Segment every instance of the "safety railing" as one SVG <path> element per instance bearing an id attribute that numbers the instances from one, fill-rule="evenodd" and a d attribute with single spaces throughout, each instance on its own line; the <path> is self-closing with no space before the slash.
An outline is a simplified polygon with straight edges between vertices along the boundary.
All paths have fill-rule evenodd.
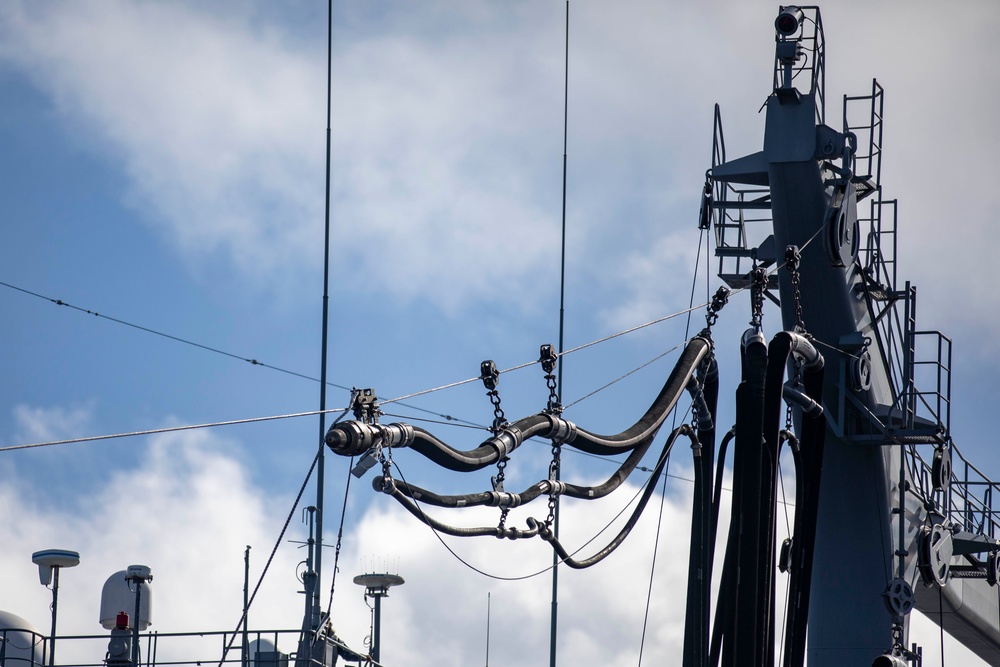
<path id="1" fill-rule="evenodd" d="M 949 449 L 951 464 L 950 483 L 944 488 L 935 488 L 933 484 L 934 472 L 933 458 L 925 455 L 931 451 L 924 447 L 911 446 L 907 448 L 908 458 L 908 471 L 922 497 L 933 503 L 934 507 L 953 524 L 971 533 L 985 536 L 993 540 L 1000 539 L 1000 508 L 995 501 L 1000 499 L 1000 482 L 993 481 L 963 456 L 955 444 L 951 443 Z"/>
<path id="2" fill-rule="evenodd" d="M 139 634 L 139 667 L 167 667 L 223 665 L 241 665 L 245 667 L 288 667 L 296 662 L 294 650 L 288 653 L 282 652 L 279 646 L 294 648 L 298 646 L 300 630 L 256 630 L 247 633 L 245 646 L 242 632 L 234 634 L 230 631 L 190 632 L 169 633 L 147 632 Z M 61 667 L 129 667 L 132 660 L 107 660 L 110 634 L 56 636 L 54 643 L 50 637 L 26 630 L 0 630 L 0 667 L 44 667 L 50 664 L 50 651 L 54 647 L 58 650 L 56 664 Z"/>
<path id="3" fill-rule="evenodd" d="M 802 46 L 802 63 L 795 66 L 792 78 L 793 87 L 803 78 L 808 81 L 806 90 L 801 91 L 815 96 L 816 117 L 819 124 L 825 123 L 825 39 L 820 11 L 817 6 L 799 6 L 805 16 L 801 26 L 801 32 L 793 38 Z M 776 92 L 784 84 L 785 66 L 776 55 L 774 69 L 773 87 Z"/>
<path id="4" fill-rule="evenodd" d="M 844 133 L 855 137 L 856 141 L 851 167 L 852 177 L 859 199 L 880 189 L 884 103 L 884 90 L 877 80 L 872 79 L 872 94 L 861 96 L 843 96 L 843 109 Z"/>

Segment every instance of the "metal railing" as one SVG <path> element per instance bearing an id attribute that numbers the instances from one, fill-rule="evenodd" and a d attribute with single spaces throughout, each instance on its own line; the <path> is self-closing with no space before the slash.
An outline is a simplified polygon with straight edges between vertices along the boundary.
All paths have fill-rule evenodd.
<path id="1" fill-rule="evenodd" d="M 793 83 L 804 75 L 808 78 L 808 90 L 801 91 L 814 95 L 817 121 L 821 124 L 825 122 L 825 39 L 820 11 L 818 6 L 799 6 L 805 17 L 801 30 L 801 35 L 796 38 L 803 48 L 803 63 L 794 69 Z M 783 85 L 784 65 L 776 56 L 775 60 L 773 85 L 774 91 Z"/>
<path id="2" fill-rule="evenodd" d="M 221 631 L 168 633 L 154 632 L 140 633 L 140 664 L 136 667 L 176 667 L 180 666 L 207 667 L 213 665 L 240 665 L 252 667 L 283 667 L 296 662 L 296 652 L 283 653 L 277 647 L 282 643 L 289 647 L 298 647 L 301 629 L 289 630 L 256 630 L 248 633 L 248 645 L 244 646 L 242 632 Z M 88 635 L 61 635 L 51 638 L 33 631 L 19 630 L 0 630 L 0 667 L 42 667 L 48 665 L 51 646 L 56 645 L 59 650 L 58 667 L 100 667 L 131 664 L 127 662 L 109 662 L 106 657 L 110 634 Z M 281 653 L 286 660 L 279 660 L 275 652 Z M 257 649 L 252 656 L 250 651 L 255 645 Z M 372 665 L 376 663 L 368 662 L 361 664 Z"/>

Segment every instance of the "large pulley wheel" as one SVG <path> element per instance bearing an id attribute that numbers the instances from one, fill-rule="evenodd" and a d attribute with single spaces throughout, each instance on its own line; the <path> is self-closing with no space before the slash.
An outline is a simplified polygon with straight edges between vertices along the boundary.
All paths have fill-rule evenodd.
<path id="1" fill-rule="evenodd" d="M 866 347 L 856 356 L 852 359 L 850 367 L 852 388 L 856 391 L 866 391 L 871 388 L 872 362 L 871 355 Z"/>
<path id="2" fill-rule="evenodd" d="M 885 601 L 890 612 L 895 616 L 906 616 L 912 610 L 915 603 L 915 598 L 912 587 L 904 579 L 898 578 L 890 582 L 883 594 Z"/>
<path id="3" fill-rule="evenodd" d="M 951 453 L 949 447 L 942 445 L 935 449 L 932 466 L 932 481 L 934 490 L 939 491 L 947 491 L 950 485 L 952 469 Z"/>
<path id="4" fill-rule="evenodd" d="M 829 208 L 826 217 L 825 244 L 830 259 L 834 266 L 843 267 L 852 264 L 858 255 L 860 228 L 857 221 L 851 221 L 845 201 L 841 197 L 840 204 Z"/>
<path id="5" fill-rule="evenodd" d="M 943 587 L 947 584 L 950 574 L 950 565 L 953 554 L 953 537 L 950 528 L 942 524 L 936 524 L 932 526 L 922 528 L 919 540 L 919 569 L 923 582 L 928 586 L 935 584 Z"/>
<path id="6" fill-rule="evenodd" d="M 1000 555 L 996 552 L 990 552 L 987 557 L 986 572 L 986 578 L 989 585 L 995 587 L 1000 579 Z"/>

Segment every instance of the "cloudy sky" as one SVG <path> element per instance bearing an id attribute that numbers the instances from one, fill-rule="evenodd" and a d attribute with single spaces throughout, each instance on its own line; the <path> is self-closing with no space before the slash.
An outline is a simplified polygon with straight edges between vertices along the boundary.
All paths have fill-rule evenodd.
<path id="1" fill-rule="evenodd" d="M 21 2 L 0 3 L 0 214 L 6 241 L 0 245 L 0 364 L 0 446 L 306 411 L 318 408 L 322 299 L 326 85 L 326 2 Z M 558 341 L 565 3 L 345 0 L 334 3 L 329 374 L 339 387 L 373 387 L 381 398 L 402 396 L 477 376 L 483 358 L 505 369 L 537 358 L 538 345 Z M 573 2 L 570 16 L 565 344 L 568 349 L 687 307 L 698 242 L 698 195 L 710 157 L 713 103 L 721 104 L 730 156 L 758 151 L 764 128 L 759 108 L 770 91 L 775 3 Z M 79 550 L 82 564 L 62 577 L 60 631 L 96 633 L 100 584 L 114 571 L 140 561 L 155 572 L 156 629 L 234 628 L 240 614 L 244 546 L 251 545 L 251 572 L 258 577 L 314 455 L 319 423 L 310 417 L 217 429 L 0 452 L 0 606 L 47 630 L 49 595 L 38 583 L 30 554 L 45 547 Z M 961 12 L 937 2 L 848 2 L 826 9 L 828 122 L 839 127 L 841 95 L 866 93 L 874 76 L 886 88 L 883 181 L 886 197 L 900 199 L 900 273 L 918 286 L 920 327 L 942 330 L 954 340 L 953 436 L 981 469 L 1000 477 L 989 414 L 1000 349 L 1000 294 L 990 286 L 995 219 L 991 167 L 999 148 L 1000 69 L 992 42 L 1000 23 L 1000 5 L 987 0 L 964 3 Z M 366 478 L 351 485 L 333 614 L 343 639 L 360 646 L 370 619 L 353 575 L 372 568 L 398 569 L 408 582 L 384 603 L 387 665 L 465 665 L 485 659 L 487 593 L 493 613 L 490 659 L 496 664 L 547 664 L 549 578 L 493 581 L 464 567 L 424 528 L 370 488 Z M 560 664 L 636 664 L 657 522 L 651 511 L 630 542 L 601 569 L 561 575 Z M 644 657 L 651 665 L 679 648 L 681 613 L 672 601 L 685 580 L 690 484 L 676 477 L 668 484 Z M 565 358 L 563 396 L 570 403 L 666 351 L 684 339 L 683 317 Z M 584 427 L 610 433 L 627 426 L 653 396 L 676 356 L 669 356 L 566 413 Z M 257 627 L 295 627 L 301 602 L 294 576 L 306 530 L 297 511 L 251 616 Z M 386 407 L 393 414 L 487 425 L 493 413 L 481 384 L 474 383 Z M 501 544 L 488 540 L 448 544 L 469 563 L 500 577 L 520 577 L 544 569 L 552 556 L 540 544 Z M 542 409 L 548 392 L 537 366 L 503 376 L 500 388 L 508 418 Z M 563 529 L 571 543 L 583 544 L 631 499 L 635 486 L 597 508 L 568 506 Z M 489 476 L 446 477 L 404 451 L 396 459 L 411 481 L 436 488 L 482 490 Z M 347 476 L 346 462 L 330 458 L 327 467 L 327 542 L 334 542 Z M 548 448 L 529 444 L 507 470 L 513 485 L 545 477 Z M 722 361 L 731 361 L 748 314 L 742 301 L 723 313 L 717 333 Z M 566 455 L 566 476 L 593 480 L 610 471 L 607 463 Z M 428 427 L 466 448 L 483 435 L 454 423 Z M 937 632 L 924 626 L 915 639 L 936 648 Z M 349 393 L 332 387 L 329 406 L 344 407 Z M 326 550 L 324 588 L 329 590 L 333 549 Z M 108 318 L 195 342 L 191 346 Z M 671 472 L 686 478 L 684 457 L 675 457 Z M 722 368 L 727 393 L 739 371 Z M 764 325 L 775 332 L 778 312 L 769 310 Z M 497 521 L 491 511 L 467 521 Z"/>

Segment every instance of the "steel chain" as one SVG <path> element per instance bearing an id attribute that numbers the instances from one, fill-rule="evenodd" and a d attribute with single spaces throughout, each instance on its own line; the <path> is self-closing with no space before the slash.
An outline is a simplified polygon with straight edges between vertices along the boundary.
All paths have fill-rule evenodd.
<path id="1" fill-rule="evenodd" d="M 550 373 L 545 376 L 547 386 L 549 390 L 549 394 L 546 411 L 552 414 L 560 414 L 562 411 L 562 407 L 560 404 L 557 391 L 557 384 L 555 375 Z"/>
<path id="2" fill-rule="evenodd" d="M 752 280 L 751 288 L 752 312 L 751 326 L 758 328 L 761 327 L 764 295 L 767 283 L 767 275 L 765 267 L 755 266 L 751 272 Z"/>
<path id="3" fill-rule="evenodd" d="M 785 263 L 791 274 L 791 284 L 793 291 L 793 297 L 796 316 L 796 329 L 800 332 L 805 332 L 802 310 L 800 287 L 800 279 L 799 268 L 801 257 L 800 251 L 797 246 L 791 245 L 786 248 L 785 259 Z"/>
<path id="4" fill-rule="evenodd" d="M 488 392 L 488 396 L 494 408 L 494 419 L 490 430 L 496 435 L 509 424 L 506 420 L 504 411 L 501 406 L 501 400 L 497 390 L 493 389 Z"/>
<path id="5" fill-rule="evenodd" d="M 728 299 L 730 294 L 730 290 L 724 286 L 720 286 L 715 294 L 712 298 L 707 308 L 706 317 L 707 326 L 710 328 L 715 325 L 718 319 L 718 312 L 728 303 Z"/>
<path id="6" fill-rule="evenodd" d="M 794 361 L 794 370 L 792 382 L 793 386 L 797 388 L 802 388 L 803 365 L 801 361 L 796 357 Z M 794 433 L 793 426 L 793 410 L 792 403 L 786 400 L 786 420 L 785 429 L 790 433 Z"/>
<path id="7" fill-rule="evenodd" d="M 545 373 L 546 384 L 549 390 L 549 395 L 546 410 L 548 414 L 560 415 L 563 409 L 560 403 L 557 388 L 557 382 L 555 372 L 558 361 L 558 355 L 551 344 L 543 344 L 540 348 L 540 356 L 539 360 Z"/>
<path id="8" fill-rule="evenodd" d="M 548 513 L 545 524 L 547 528 L 551 528 L 555 519 L 555 513 L 559 495 L 555 483 L 559 479 L 561 448 L 561 443 L 554 442 L 552 446 L 552 460 L 549 467 L 549 473 L 550 489 L 548 503 Z"/>

